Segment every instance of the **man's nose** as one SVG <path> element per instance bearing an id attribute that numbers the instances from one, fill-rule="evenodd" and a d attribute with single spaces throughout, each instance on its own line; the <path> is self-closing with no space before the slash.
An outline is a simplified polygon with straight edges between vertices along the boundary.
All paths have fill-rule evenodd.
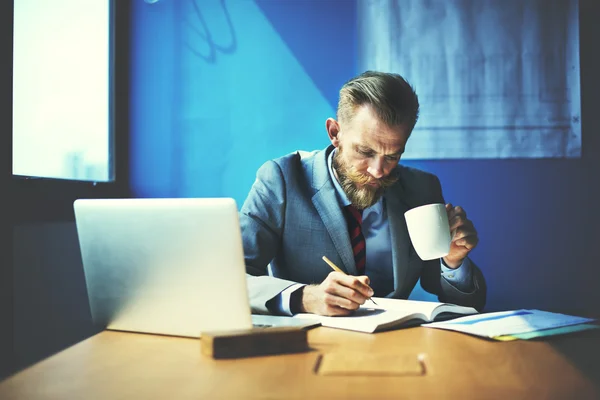
<path id="1" fill-rule="evenodd" d="M 374 157 L 370 162 L 367 171 L 370 175 L 377 179 L 381 179 L 384 175 L 383 160 L 377 157 Z"/>

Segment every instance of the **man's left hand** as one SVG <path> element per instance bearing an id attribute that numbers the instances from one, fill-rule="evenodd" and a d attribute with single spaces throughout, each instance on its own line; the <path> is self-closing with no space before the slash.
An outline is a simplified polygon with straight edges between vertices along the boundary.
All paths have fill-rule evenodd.
<path id="1" fill-rule="evenodd" d="M 459 206 L 456 207 L 449 203 L 446 207 L 452 239 L 449 254 L 443 258 L 444 263 L 450 268 L 458 268 L 471 250 L 477 246 L 479 239 L 475 228 L 472 222 L 468 219 L 465 210 Z"/>

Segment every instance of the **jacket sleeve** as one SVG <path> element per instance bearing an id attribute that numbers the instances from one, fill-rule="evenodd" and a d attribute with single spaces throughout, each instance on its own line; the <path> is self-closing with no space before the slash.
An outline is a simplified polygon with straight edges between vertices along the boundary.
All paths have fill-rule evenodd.
<path id="1" fill-rule="evenodd" d="M 258 170 L 256 179 L 240 211 L 240 220 L 251 308 L 253 313 L 270 313 L 266 303 L 295 282 L 268 276 L 268 265 L 275 256 L 279 250 L 285 221 L 286 200 L 285 195 L 285 180 L 279 165 L 273 161 L 268 161 Z"/>
<path id="2" fill-rule="evenodd" d="M 440 302 L 449 303 L 473 307 L 479 311 L 482 311 L 486 302 L 487 288 L 485 280 L 481 271 L 471 259 L 473 286 L 472 292 L 463 292 L 454 286 L 441 275 L 441 269 L 439 260 L 433 260 L 427 261 L 421 276 L 421 285 L 423 289 L 438 296 Z"/>

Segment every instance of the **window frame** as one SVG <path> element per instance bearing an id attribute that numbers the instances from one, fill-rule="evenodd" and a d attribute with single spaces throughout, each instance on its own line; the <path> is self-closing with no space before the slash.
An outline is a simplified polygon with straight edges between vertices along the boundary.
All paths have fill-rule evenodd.
<path id="1" fill-rule="evenodd" d="M 10 122 L 10 127 L 3 132 L 9 137 L 1 139 L 3 143 L 7 142 L 10 155 L 10 180 L 8 184 L 13 204 L 11 208 L 12 217 L 15 222 L 57 221 L 74 221 L 73 202 L 79 198 L 96 198 L 129 197 L 129 104 L 130 26 L 131 2 L 126 0 L 109 0 L 110 29 L 109 96 L 110 101 L 109 122 L 111 155 L 110 166 L 114 181 L 106 182 L 80 181 L 65 179 L 43 178 L 12 175 L 12 103 L 13 35 L 10 36 L 10 47 L 6 52 L 10 57 L 9 70 L 10 115 L 6 115 Z M 10 3 L 11 33 L 14 22 L 14 0 Z"/>

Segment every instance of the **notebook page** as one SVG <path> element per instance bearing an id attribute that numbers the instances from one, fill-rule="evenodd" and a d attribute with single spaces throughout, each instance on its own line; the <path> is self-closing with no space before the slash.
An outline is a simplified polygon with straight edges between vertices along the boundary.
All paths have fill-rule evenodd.
<path id="1" fill-rule="evenodd" d="M 415 313 L 411 312 L 404 312 L 393 310 L 384 310 L 380 308 L 362 306 L 352 314 L 348 316 L 321 316 L 313 314 L 296 314 L 296 318 L 310 318 L 319 320 L 323 326 L 371 333 L 382 327 L 386 326 L 389 324 L 399 325 L 404 322 L 411 320 Z"/>
<path id="2" fill-rule="evenodd" d="M 367 302 L 361 307 L 378 308 L 392 311 L 406 315 L 416 313 L 422 314 L 430 318 L 434 310 L 444 303 L 399 299 L 381 298 L 373 297 L 378 306 L 376 306 L 371 302 Z"/>

